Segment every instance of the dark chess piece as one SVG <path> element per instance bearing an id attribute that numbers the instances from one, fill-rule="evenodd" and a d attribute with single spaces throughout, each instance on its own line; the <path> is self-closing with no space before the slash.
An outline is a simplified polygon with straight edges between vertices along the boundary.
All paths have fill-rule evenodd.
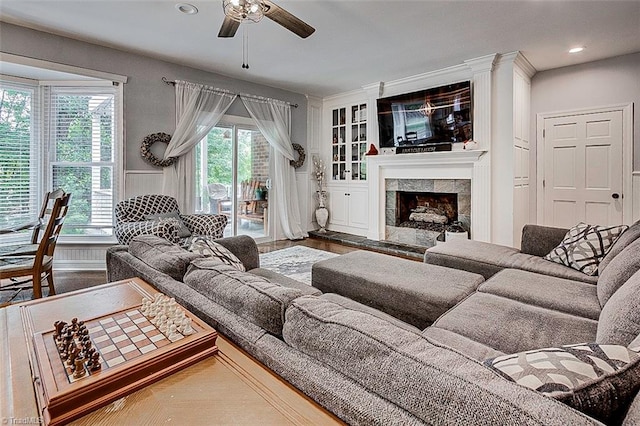
<path id="1" fill-rule="evenodd" d="M 73 377 L 77 379 L 78 379 L 86 375 L 86 372 L 84 367 L 84 363 L 85 359 L 81 357 L 77 357 L 79 358 L 75 358 L 74 372 Z"/>
<path id="2" fill-rule="evenodd" d="M 74 345 L 67 350 L 67 361 L 72 370 L 73 371 L 75 367 L 74 361 L 78 358 L 79 358 L 79 352 L 78 348 Z"/>
<path id="3" fill-rule="evenodd" d="M 97 371 L 101 369 L 101 364 L 99 360 L 100 355 L 98 352 L 94 352 L 91 356 L 90 360 L 87 365 L 90 371 Z"/>
<path id="4" fill-rule="evenodd" d="M 73 318 L 71 321 L 71 325 L 73 330 L 76 331 L 78 328 L 78 320 L 77 318 Z"/>

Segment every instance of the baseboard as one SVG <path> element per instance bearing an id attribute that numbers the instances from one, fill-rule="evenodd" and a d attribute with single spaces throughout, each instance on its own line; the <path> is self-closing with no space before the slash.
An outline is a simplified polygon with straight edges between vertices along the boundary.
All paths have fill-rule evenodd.
<path id="1" fill-rule="evenodd" d="M 93 260 L 55 260 L 54 263 L 54 271 L 106 271 L 106 260 L 99 261 Z"/>

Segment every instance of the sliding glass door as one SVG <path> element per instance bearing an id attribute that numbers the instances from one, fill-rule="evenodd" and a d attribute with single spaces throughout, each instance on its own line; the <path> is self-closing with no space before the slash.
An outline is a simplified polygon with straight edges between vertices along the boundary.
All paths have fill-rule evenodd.
<path id="1" fill-rule="evenodd" d="M 213 128 L 205 139 L 196 147 L 196 194 L 198 201 L 197 209 L 201 212 L 228 215 L 229 221 L 224 236 L 241 235 L 248 235 L 259 241 L 270 241 L 269 222 L 269 144 L 256 128 L 248 124 L 229 123 Z"/>

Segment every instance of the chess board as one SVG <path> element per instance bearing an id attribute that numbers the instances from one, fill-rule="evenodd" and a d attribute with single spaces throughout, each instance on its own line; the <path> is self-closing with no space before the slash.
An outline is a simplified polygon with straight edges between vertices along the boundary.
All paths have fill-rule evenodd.
<path id="1" fill-rule="evenodd" d="M 91 318 L 82 318 L 92 344 L 99 354 L 100 368 L 93 372 L 88 367 L 81 377 L 75 377 L 72 367 L 61 355 L 55 336 L 56 331 L 53 324 L 50 330 L 34 333 L 31 364 L 36 368 L 34 372 L 38 402 L 46 424 L 63 424 L 69 421 L 179 370 L 217 352 L 215 344 L 217 332 L 183 308 L 185 315 L 191 319 L 193 334 L 172 336 L 172 340 L 140 312 L 142 297 L 151 297 L 150 292 L 133 281 L 117 284 L 128 286 L 127 291 L 141 296 L 128 299 L 124 309 Z"/>
<path id="2" fill-rule="evenodd" d="M 64 359 L 60 359 L 62 368 L 53 370 L 57 381 L 64 380 L 65 376 L 69 383 L 84 379 L 92 375 L 98 374 L 102 371 L 133 360 L 137 357 L 168 345 L 172 343 L 164 333 L 137 309 L 133 309 L 93 320 L 85 323 L 92 343 L 100 355 L 99 360 L 101 368 L 95 372 L 85 367 L 85 372 L 83 376 L 78 378 L 74 376 L 74 372 L 69 364 L 65 363 Z M 61 356 L 53 338 L 43 340 L 50 360 L 55 360 L 56 355 Z M 180 335 L 178 341 L 186 336 Z M 196 326 L 196 333 L 201 329 Z"/>

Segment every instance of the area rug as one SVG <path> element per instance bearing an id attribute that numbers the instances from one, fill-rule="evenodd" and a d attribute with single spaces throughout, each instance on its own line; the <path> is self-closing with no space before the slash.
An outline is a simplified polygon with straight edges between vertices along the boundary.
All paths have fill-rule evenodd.
<path id="1" fill-rule="evenodd" d="M 339 256 L 338 254 L 311 248 L 304 246 L 295 246 L 266 253 L 260 254 L 260 266 L 301 282 L 311 285 L 311 269 L 313 264 L 319 261 Z"/>

